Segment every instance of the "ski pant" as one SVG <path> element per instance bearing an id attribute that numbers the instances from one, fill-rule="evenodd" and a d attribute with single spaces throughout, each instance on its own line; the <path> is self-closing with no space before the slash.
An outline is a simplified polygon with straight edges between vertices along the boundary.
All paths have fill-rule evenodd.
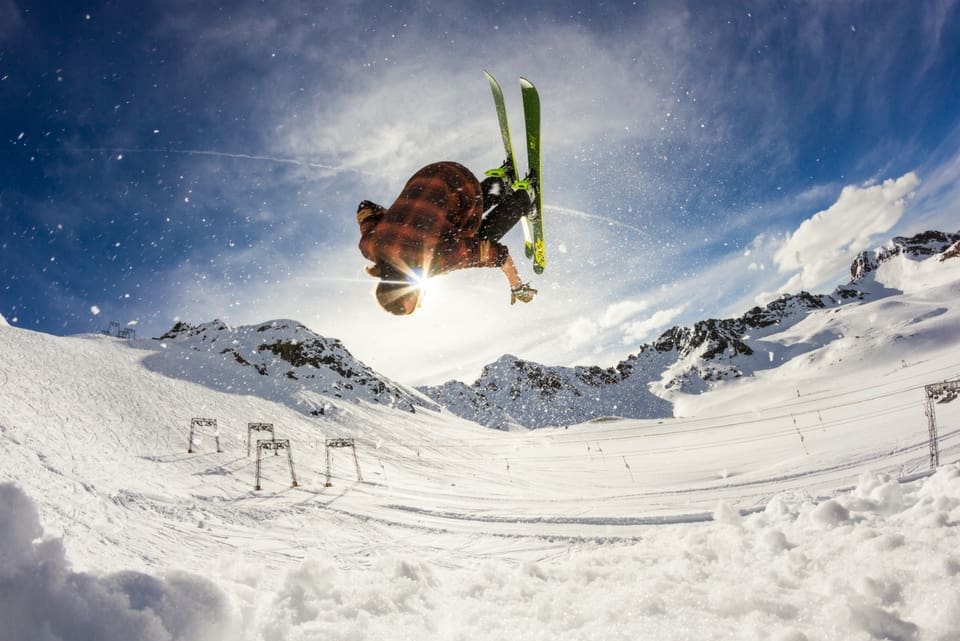
<path id="1" fill-rule="evenodd" d="M 489 210 L 482 221 L 477 235 L 478 239 L 498 242 L 511 229 L 515 226 L 522 216 L 529 214 L 533 208 L 533 204 L 528 193 L 524 190 L 519 190 L 503 196 L 506 189 L 501 178 L 486 178 L 482 184 L 485 210 Z"/>

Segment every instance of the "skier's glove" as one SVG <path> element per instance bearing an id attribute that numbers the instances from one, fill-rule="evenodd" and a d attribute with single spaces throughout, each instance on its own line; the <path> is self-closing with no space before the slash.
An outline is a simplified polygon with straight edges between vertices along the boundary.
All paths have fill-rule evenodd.
<path id="1" fill-rule="evenodd" d="M 517 287 L 511 289 L 511 305 L 515 304 L 518 300 L 524 303 L 528 303 L 532 301 L 538 290 L 531 288 L 528 284 L 524 283 Z"/>

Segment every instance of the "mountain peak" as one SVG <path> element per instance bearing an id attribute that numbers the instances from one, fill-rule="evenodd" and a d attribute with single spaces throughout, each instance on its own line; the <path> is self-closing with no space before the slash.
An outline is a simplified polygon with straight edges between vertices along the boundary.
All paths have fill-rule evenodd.
<path id="1" fill-rule="evenodd" d="M 884 246 L 870 251 L 861 252 L 854 260 L 851 266 L 851 283 L 857 283 L 869 274 L 874 272 L 880 265 L 899 255 L 911 260 L 922 260 L 938 254 L 942 255 L 941 261 L 956 256 L 960 253 L 960 233 L 954 233 L 935 231 L 926 231 L 910 237 L 895 237 Z"/>
<path id="2" fill-rule="evenodd" d="M 323 397 L 377 403 L 412 411 L 418 406 L 435 409 L 435 405 L 415 391 L 383 377 L 353 356 L 339 340 L 320 336 L 299 322 L 287 319 L 279 319 L 257 324 L 232 328 L 220 319 L 194 326 L 181 321 L 157 339 L 164 349 L 146 361 L 149 366 L 170 376 L 189 379 L 211 387 L 235 393 L 248 393 L 273 399 L 295 407 L 311 415 L 324 414 L 326 403 Z"/>

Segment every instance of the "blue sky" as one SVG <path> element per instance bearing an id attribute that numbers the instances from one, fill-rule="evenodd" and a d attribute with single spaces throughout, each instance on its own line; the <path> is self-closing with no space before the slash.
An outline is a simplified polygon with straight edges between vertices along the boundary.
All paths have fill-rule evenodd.
<path id="1" fill-rule="evenodd" d="M 132 326 L 139 336 L 157 336 L 178 320 L 197 323 L 219 318 L 236 326 L 280 317 L 297 319 L 324 336 L 336 337 L 367 364 L 407 384 L 471 378 L 505 352 L 549 364 L 614 364 L 673 325 L 738 314 L 785 291 L 829 291 L 845 280 L 854 254 L 906 233 L 960 229 L 960 9 L 957 2 L 636 2 L 530 3 L 464 2 L 231 2 L 220 8 L 202 2 L 68 3 L 0 1 L 0 314 L 15 326 L 61 334 L 99 331 L 113 321 Z M 497 123 L 482 70 L 489 69 L 503 84 L 516 137 L 523 134 L 517 78 L 524 75 L 538 86 L 543 104 L 544 178 L 549 268 L 539 277 L 520 259 L 521 274 L 541 291 L 533 304 L 511 307 L 506 281 L 497 270 L 468 270 L 435 279 L 423 309 L 410 318 L 394 318 L 377 308 L 357 245 L 356 204 L 364 197 L 388 205 L 413 171 L 434 160 L 457 160 L 479 172 L 502 162 Z M 516 257 L 523 257 L 517 230 L 506 238 Z"/>

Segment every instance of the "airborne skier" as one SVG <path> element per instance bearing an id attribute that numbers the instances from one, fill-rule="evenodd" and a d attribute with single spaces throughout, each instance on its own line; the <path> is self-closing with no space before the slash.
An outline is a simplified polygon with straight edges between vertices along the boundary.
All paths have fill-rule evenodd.
<path id="1" fill-rule="evenodd" d="M 439 162 L 424 167 L 411 177 L 394 203 L 388 209 L 364 199 L 358 207 L 357 218 L 361 233 L 360 250 L 374 264 L 367 267 L 367 273 L 381 280 L 376 289 L 377 300 L 384 309 L 396 315 L 408 315 L 417 310 L 423 294 L 422 283 L 427 277 L 469 267 L 499 267 L 507 277 L 511 290 L 511 302 L 530 302 L 538 291 L 522 281 L 507 248 L 498 241 L 519 221 L 523 220 L 526 256 L 533 260 L 534 272 L 542 273 L 546 262 L 543 236 L 542 199 L 540 192 L 540 106 L 538 93 L 529 81 L 521 78 L 529 168 L 529 174 L 517 182 L 517 171 L 502 92 L 494 77 L 485 72 L 493 94 L 506 157 L 500 168 L 486 172 L 487 178 L 481 183 L 466 167 L 454 162 Z"/>
<path id="2" fill-rule="evenodd" d="M 367 273 L 381 280 L 375 291 L 377 300 L 384 309 L 394 314 L 405 315 L 413 313 L 419 305 L 422 293 L 419 283 L 429 277 L 469 267 L 499 267 L 507 277 L 511 290 L 511 302 L 530 302 L 537 292 L 522 281 L 506 246 L 498 242 L 522 217 L 531 213 L 535 200 L 533 193 L 524 189 L 512 191 L 512 176 L 490 176 L 481 183 L 466 167 L 454 162 L 438 162 L 422 168 L 411 177 L 394 203 L 388 209 L 366 200 L 360 203 L 357 214 L 361 235 L 359 246 L 363 255 L 375 264 L 367 267 Z"/>

